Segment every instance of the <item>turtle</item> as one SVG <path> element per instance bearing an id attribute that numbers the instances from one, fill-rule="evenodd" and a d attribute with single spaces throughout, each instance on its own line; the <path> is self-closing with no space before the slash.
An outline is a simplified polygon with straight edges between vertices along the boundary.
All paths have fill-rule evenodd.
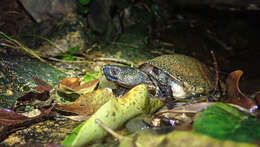
<path id="1" fill-rule="evenodd" d="M 103 65 L 103 72 L 107 80 L 112 81 L 119 84 L 119 85 L 127 88 L 131 88 L 139 84 L 145 84 L 154 89 L 155 89 L 156 96 L 163 98 L 172 97 L 176 99 L 180 99 L 185 98 L 199 94 L 207 94 L 214 89 L 214 73 L 203 63 L 196 59 L 192 57 L 181 54 L 174 53 L 176 54 L 164 55 L 159 56 L 147 61 L 142 64 L 137 68 L 115 65 Z"/>

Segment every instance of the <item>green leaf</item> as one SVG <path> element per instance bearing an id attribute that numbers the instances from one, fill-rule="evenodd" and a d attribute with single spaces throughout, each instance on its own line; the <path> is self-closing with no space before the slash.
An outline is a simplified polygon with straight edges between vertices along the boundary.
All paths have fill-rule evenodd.
<path id="1" fill-rule="evenodd" d="M 91 0 L 80 0 L 80 4 L 83 5 L 88 5 L 89 4 Z"/>
<path id="2" fill-rule="evenodd" d="M 120 98 L 112 98 L 106 103 L 102 106 L 87 120 L 75 129 L 73 131 L 70 135 L 66 137 L 62 143 L 62 145 L 67 147 L 76 146 L 78 147 L 83 146 L 92 141 L 104 137 L 108 133 L 95 122 L 97 118 L 102 121 L 106 126 L 112 129 L 115 129 L 119 127 L 123 124 L 129 119 L 139 114 L 147 112 L 148 111 L 144 109 L 152 102 L 149 102 L 148 93 L 148 89 L 146 85 L 142 84 L 135 87 L 128 92 L 124 97 Z M 158 100 L 157 102 L 161 104 L 155 106 L 160 106 L 163 104 Z M 152 109 L 155 110 L 157 109 Z"/>
<path id="3" fill-rule="evenodd" d="M 69 53 L 73 54 L 77 52 L 80 48 L 81 47 L 71 47 L 67 49 L 69 52 Z"/>
<path id="4" fill-rule="evenodd" d="M 91 73 L 87 72 L 84 77 L 84 81 L 88 83 L 89 82 L 96 79 L 100 78 L 102 75 L 102 73 L 101 72 L 95 73 Z"/>
<path id="5" fill-rule="evenodd" d="M 155 134 L 155 133 L 148 130 L 143 130 L 145 131 L 140 131 L 128 136 L 124 137 L 120 141 L 119 147 L 130 147 L 134 146 L 141 147 L 177 147 L 181 146 L 182 147 L 195 147 L 193 146 L 200 147 L 256 147 L 256 145 L 252 144 L 244 143 L 240 143 L 232 141 L 224 141 L 216 139 L 213 138 L 202 134 L 192 132 L 178 131 L 173 131 L 170 133 L 162 135 Z"/>
<path id="6" fill-rule="evenodd" d="M 76 58 L 76 57 L 70 54 L 65 54 L 62 56 L 62 60 L 70 61 L 74 61 Z"/>
<path id="7" fill-rule="evenodd" d="M 251 142 L 255 140 L 259 140 L 260 138 L 260 121 L 246 113 L 243 112 L 229 105 L 222 103 L 218 103 L 209 107 L 203 112 L 200 115 L 195 121 L 193 125 L 194 129 L 195 132 L 202 133 L 219 139 L 226 140 L 232 140 L 242 142 Z"/>

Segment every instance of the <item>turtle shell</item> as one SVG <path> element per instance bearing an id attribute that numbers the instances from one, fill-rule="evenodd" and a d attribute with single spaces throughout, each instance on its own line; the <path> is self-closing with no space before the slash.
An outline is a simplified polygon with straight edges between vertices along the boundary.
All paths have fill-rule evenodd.
<path id="1" fill-rule="evenodd" d="M 195 58 L 180 54 L 175 54 L 171 55 L 162 55 L 147 61 L 147 62 L 140 66 L 141 69 L 145 71 L 146 69 L 143 68 L 150 67 L 152 67 L 150 65 L 168 74 L 174 82 L 180 85 L 184 88 L 186 92 L 193 93 L 203 93 L 208 92 L 214 88 L 214 74 L 209 70 L 207 66 L 196 59 Z M 150 66 L 144 66 L 148 64 Z"/>

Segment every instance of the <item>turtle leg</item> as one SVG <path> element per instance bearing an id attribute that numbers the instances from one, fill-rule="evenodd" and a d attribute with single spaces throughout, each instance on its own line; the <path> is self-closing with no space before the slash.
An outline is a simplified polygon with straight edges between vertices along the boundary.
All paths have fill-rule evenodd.
<path id="1" fill-rule="evenodd" d="M 155 88 L 156 92 L 155 91 L 155 96 L 157 96 L 161 98 L 163 98 L 163 95 L 162 90 L 160 86 L 160 84 L 154 77 L 150 76 L 149 77 L 150 81 L 152 81 L 152 83 Z"/>
<path id="2" fill-rule="evenodd" d="M 155 96 L 157 96 L 165 102 L 165 103 L 168 108 L 168 109 L 172 109 L 175 105 L 175 100 L 172 93 L 171 85 L 167 84 L 167 85 L 162 84 L 157 80 L 153 77 L 151 76 L 150 75 L 150 79 L 155 87 L 156 87 L 156 92 Z"/>
<path id="3" fill-rule="evenodd" d="M 165 95 L 166 99 L 165 102 L 168 109 L 173 109 L 176 103 L 175 98 L 173 96 L 172 91 L 170 86 L 167 86 L 165 89 Z"/>

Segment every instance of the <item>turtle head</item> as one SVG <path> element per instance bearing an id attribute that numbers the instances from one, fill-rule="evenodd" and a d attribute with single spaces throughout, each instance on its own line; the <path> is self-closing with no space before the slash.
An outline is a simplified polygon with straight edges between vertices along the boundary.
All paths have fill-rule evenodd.
<path id="1" fill-rule="evenodd" d="M 124 87 L 130 88 L 135 86 L 136 85 L 144 83 L 149 85 L 153 83 L 152 82 L 146 73 L 137 68 L 127 67 L 123 66 L 111 65 L 105 65 L 103 68 L 103 72 L 107 80 L 115 82 Z"/>

